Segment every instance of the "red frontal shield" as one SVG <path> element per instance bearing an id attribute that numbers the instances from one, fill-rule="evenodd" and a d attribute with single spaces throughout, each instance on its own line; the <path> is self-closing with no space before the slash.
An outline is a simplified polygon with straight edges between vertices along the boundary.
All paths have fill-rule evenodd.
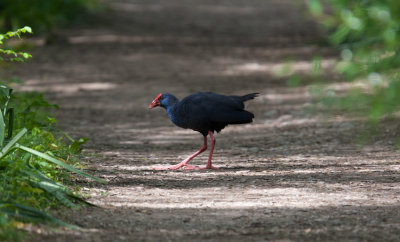
<path id="1" fill-rule="evenodd" d="M 152 102 L 149 107 L 151 109 L 155 107 L 160 106 L 160 100 L 159 100 L 162 95 L 162 93 L 160 93 Z"/>

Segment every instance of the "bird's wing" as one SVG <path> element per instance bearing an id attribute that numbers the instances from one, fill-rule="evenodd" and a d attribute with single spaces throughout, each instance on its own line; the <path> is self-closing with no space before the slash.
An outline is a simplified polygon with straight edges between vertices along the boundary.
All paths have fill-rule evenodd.
<path id="1" fill-rule="evenodd" d="M 226 124 L 233 123 L 238 123 L 247 122 L 252 119 L 254 115 L 244 110 L 244 105 L 240 96 L 226 96 L 213 93 L 196 93 L 185 98 L 181 101 L 185 104 L 185 113 L 191 116 L 191 115 L 196 116 L 200 118 L 209 122 L 226 123 Z"/>

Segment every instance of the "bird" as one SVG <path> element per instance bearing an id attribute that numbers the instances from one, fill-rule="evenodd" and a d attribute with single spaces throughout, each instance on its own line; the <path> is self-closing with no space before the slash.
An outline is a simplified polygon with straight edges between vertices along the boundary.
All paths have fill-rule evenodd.
<path id="1" fill-rule="evenodd" d="M 259 95 L 259 93 L 252 93 L 242 96 L 228 96 L 210 92 L 197 92 L 186 97 L 179 101 L 174 95 L 167 93 L 159 93 L 155 99 L 150 103 L 149 110 L 157 107 L 161 107 L 165 109 L 171 121 L 177 126 L 186 129 L 191 129 L 200 132 L 203 136 L 204 140 L 201 148 L 178 164 L 167 167 L 155 167 L 156 170 L 176 170 L 183 167 L 188 170 L 207 169 L 219 169 L 212 165 L 212 157 L 216 141 L 214 136 L 214 132 L 218 133 L 228 125 L 252 123 L 255 114 L 245 110 L 244 102 L 253 99 Z M 207 149 L 207 136 L 210 136 L 211 146 L 207 163 L 205 167 L 199 167 L 188 164 L 192 159 Z"/>

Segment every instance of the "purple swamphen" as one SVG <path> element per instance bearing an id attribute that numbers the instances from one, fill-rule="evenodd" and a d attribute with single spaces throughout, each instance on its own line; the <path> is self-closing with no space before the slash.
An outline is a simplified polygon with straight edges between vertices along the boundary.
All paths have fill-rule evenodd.
<path id="1" fill-rule="evenodd" d="M 178 164 L 169 167 L 161 168 L 154 168 L 161 170 L 169 169 L 174 170 L 183 167 L 186 169 L 218 169 L 212 165 L 212 157 L 215 144 L 215 139 L 213 135 L 214 131 L 220 132 L 225 127 L 230 124 L 243 124 L 252 122 L 254 117 L 253 114 L 245 110 L 244 102 L 256 97 L 259 93 L 253 93 L 242 96 L 227 96 L 209 92 L 199 92 L 188 96 L 180 101 L 173 95 L 166 93 L 160 93 L 152 102 L 149 107 L 151 109 L 158 106 L 165 108 L 169 117 L 174 124 L 182 128 L 188 129 L 192 129 L 201 133 L 204 137 L 204 142 L 202 148 Z M 210 135 L 211 143 L 211 148 L 207 164 L 204 168 L 188 165 L 188 162 L 207 149 L 207 135 Z"/>

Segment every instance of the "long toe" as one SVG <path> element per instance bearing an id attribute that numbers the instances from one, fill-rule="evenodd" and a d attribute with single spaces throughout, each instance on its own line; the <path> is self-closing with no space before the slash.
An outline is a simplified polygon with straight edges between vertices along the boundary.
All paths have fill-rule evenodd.
<path id="1" fill-rule="evenodd" d="M 184 169 L 187 170 L 200 170 L 201 168 L 197 166 L 190 165 L 186 165 Z"/>
<path id="2" fill-rule="evenodd" d="M 184 166 L 179 164 L 177 165 L 162 167 L 153 167 L 153 170 L 176 170 Z"/>
<path id="3" fill-rule="evenodd" d="M 168 170 L 169 167 L 154 167 L 151 169 L 156 170 Z"/>

